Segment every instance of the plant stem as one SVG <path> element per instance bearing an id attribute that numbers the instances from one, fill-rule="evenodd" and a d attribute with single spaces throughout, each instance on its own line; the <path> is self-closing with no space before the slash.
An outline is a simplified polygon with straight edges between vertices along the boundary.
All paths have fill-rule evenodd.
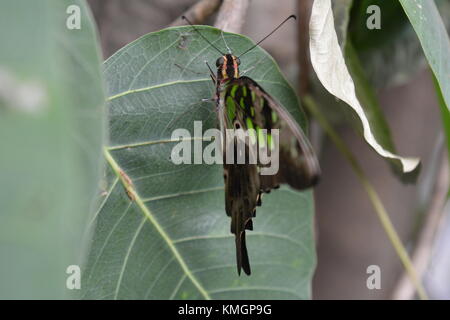
<path id="1" fill-rule="evenodd" d="M 298 92 L 300 96 L 306 95 L 310 88 L 309 85 L 309 75 L 311 67 L 310 63 L 309 54 L 309 23 L 312 4 L 312 0 L 303 0 L 297 2 L 298 29 L 297 32 L 297 55 L 300 71 L 298 77 Z"/>
<path id="2" fill-rule="evenodd" d="M 381 223 L 383 228 L 410 278 L 416 289 L 420 299 L 425 300 L 429 299 L 421 283 L 416 274 L 415 270 L 406 250 L 401 241 L 377 192 L 364 173 L 361 167 L 354 156 L 341 138 L 328 122 L 319 109 L 317 105 L 311 96 L 305 96 L 302 100 L 303 104 L 318 122 L 331 139 L 338 149 L 349 162 L 363 186 L 368 195 Z"/>

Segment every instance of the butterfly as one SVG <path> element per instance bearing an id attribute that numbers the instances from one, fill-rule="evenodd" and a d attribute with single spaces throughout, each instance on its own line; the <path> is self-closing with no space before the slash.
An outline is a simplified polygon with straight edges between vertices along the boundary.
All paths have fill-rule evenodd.
<path id="1" fill-rule="evenodd" d="M 246 149 L 247 155 L 251 153 L 250 144 L 254 143 L 257 149 L 266 148 L 271 145 L 269 149 L 278 151 L 279 169 L 274 175 L 261 175 L 261 170 L 264 166 L 259 159 L 254 163 L 248 161 L 241 163 L 234 161 L 226 161 L 227 153 L 230 149 L 223 147 L 225 195 L 225 212 L 231 219 L 231 231 L 235 236 L 237 269 L 239 276 L 242 270 L 248 275 L 252 274 L 246 244 L 246 230 L 253 230 L 253 219 L 256 214 L 256 207 L 262 205 L 262 195 L 278 188 L 283 183 L 287 184 L 296 189 L 301 190 L 314 186 L 318 181 L 320 174 L 320 169 L 317 158 L 309 141 L 299 125 L 285 108 L 268 93 L 255 81 L 249 77 L 239 75 L 240 58 L 230 53 L 224 54 L 208 41 L 187 19 L 183 17 L 207 41 L 223 55 L 216 60 L 217 73 L 214 73 L 208 64 L 216 90 L 214 99 L 224 146 L 232 145 L 235 149 L 236 142 L 224 131 L 229 130 L 240 130 L 256 132 L 253 142 L 247 141 Z M 250 51 L 279 28 L 284 22 L 296 16 L 291 16 L 286 19 L 268 35 L 240 56 Z M 277 143 L 272 137 L 271 129 L 278 129 L 280 138 Z M 272 149 L 274 142 L 279 144 Z M 234 158 L 238 152 L 234 149 Z M 267 130 L 265 135 L 263 129 Z"/>

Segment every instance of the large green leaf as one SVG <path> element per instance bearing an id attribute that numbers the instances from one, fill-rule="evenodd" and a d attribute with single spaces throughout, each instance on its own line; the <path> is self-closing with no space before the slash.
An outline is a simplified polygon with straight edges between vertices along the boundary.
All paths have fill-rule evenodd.
<path id="1" fill-rule="evenodd" d="M 92 20 L 84 1 L 54 0 L 43 1 L 9 0 L 0 3 L 0 138 L 0 299 L 26 298 L 30 299 L 67 298 L 72 296 L 66 286 L 66 270 L 69 265 L 81 265 L 83 253 L 83 238 L 93 196 L 96 190 L 100 171 L 103 121 L 102 116 L 104 97 L 101 78 L 99 54 Z M 66 29 L 67 7 L 75 4 L 81 8 L 81 30 Z"/>
<path id="2" fill-rule="evenodd" d="M 222 169 L 220 165 L 174 165 L 169 158 L 176 141 L 171 141 L 172 130 L 185 127 L 193 134 L 193 121 L 203 121 L 203 130 L 216 126 L 215 105 L 200 100 L 213 97 L 214 90 L 205 61 L 213 66 L 220 54 L 189 27 L 180 27 L 149 34 L 128 45 L 111 57 L 105 64 L 105 75 L 109 90 L 109 111 L 110 145 L 105 151 L 109 166 L 107 194 L 92 225 L 95 229 L 91 252 L 83 280 L 84 298 L 109 299 L 267 299 L 305 299 L 310 297 L 310 284 L 315 262 L 315 254 L 312 227 L 313 204 L 311 192 L 298 193 L 284 187 L 265 196 L 254 221 L 254 231 L 248 232 L 247 241 L 252 268 L 252 276 L 238 276 L 236 270 L 234 237 L 230 232 L 230 219 L 225 215 Z M 292 88 L 286 82 L 272 58 L 259 47 L 241 58 L 241 70 L 257 66 L 246 74 L 253 78 L 282 103 L 303 126 L 305 121 Z M 225 33 L 224 38 L 237 55 L 254 43 L 240 35 Z M 198 27 L 202 34 L 222 50 L 226 49 L 219 30 L 209 27 Z"/>
<path id="3" fill-rule="evenodd" d="M 450 71 L 450 42 L 449 37 L 436 5 L 433 1 L 423 0 L 418 0 L 410 1 L 400 0 L 401 3 L 420 41 L 423 50 L 438 85 L 438 95 L 441 107 L 442 117 L 447 139 L 447 145 L 450 145 L 450 133 L 448 129 L 449 125 L 447 122 L 450 117 L 450 83 L 449 79 Z M 447 108 L 442 108 L 444 102 Z"/>

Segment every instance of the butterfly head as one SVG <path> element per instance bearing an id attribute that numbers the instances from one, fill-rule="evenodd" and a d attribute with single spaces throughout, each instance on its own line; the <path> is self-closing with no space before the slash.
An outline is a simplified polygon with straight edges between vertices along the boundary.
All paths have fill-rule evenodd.
<path id="1" fill-rule="evenodd" d="M 239 78 L 239 70 L 240 60 L 237 56 L 230 54 L 225 54 L 216 60 L 217 74 L 217 79 L 221 82 L 226 82 L 234 79 Z"/>

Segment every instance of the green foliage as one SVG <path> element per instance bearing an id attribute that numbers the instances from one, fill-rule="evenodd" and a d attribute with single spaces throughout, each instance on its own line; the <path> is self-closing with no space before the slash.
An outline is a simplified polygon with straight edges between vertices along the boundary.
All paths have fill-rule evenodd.
<path id="1" fill-rule="evenodd" d="M 105 62 L 105 76 L 109 90 L 109 118 L 110 142 L 105 152 L 110 166 L 107 193 L 96 217 L 93 242 L 83 280 L 84 298 L 129 299 L 310 299 L 310 285 L 315 262 L 312 216 L 313 208 L 311 192 L 300 193 L 284 187 L 263 197 L 263 207 L 258 207 L 253 231 L 247 232 L 247 243 L 253 271 L 250 277 L 237 275 L 234 237 L 230 232 L 230 219 L 225 215 L 222 165 L 190 164 L 174 165 L 170 159 L 171 151 L 176 142 L 171 140 L 172 130 L 186 127 L 194 137 L 193 121 L 203 121 L 203 130 L 216 126 L 215 104 L 200 101 L 213 96 L 214 90 L 205 61 L 214 66 L 219 54 L 189 27 L 178 27 L 149 34 L 126 46 Z M 305 124 L 305 119 L 300 111 L 295 93 L 283 77 L 273 59 L 259 47 L 241 58 L 241 72 L 255 66 L 247 75 L 253 78 L 285 106 L 300 123 Z M 228 45 L 236 55 L 249 48 L 253 43 L 241 35 L 223 33 Z M 226 51 L 220 31 L 210 27 L 199 27 L 203 35 L 221 50 Z M 134 197 L 134 201 L 129 200 L 124 185 Z"/>
<path id="2" fill-rule="evenodd" d="M 0 275 L 0 299 L 25 299 L 58 299 L 72 297 L 66 287 L 66 267 L 82 263 L 84 233 L 91 203 L 96 190 L 100 172 L 101 149 L 103 133 L 103 109 L 104 101 L 97 41 L 91 18 L 83 1 L 22 1 L 13 0 L 0 2 L 0 37 L 2 45 L 0 52 Z M 82 30 L 67 30 L 66 25 L 66 9 L 71 3 L 81 6 Z"/>
<path id="3" fill-rule="evenodd" d="M 447 139 L 447 145 L 450 144 L 450 134 L 448 129 L 450 125 L 448 121 L 450 118 L 450 83 L 449 79 L 450 71 L 450 43 L 449 36 L 436 5 L 433 1 L 410 1 L 400 0 L 401 3 L 413 27 L 416 32 L 429 65 L 434 75 L 437 86 L 437 93 L 441 108 L 443 124 Z M 447 109 L 443 108 L 445 103 Z"/>

